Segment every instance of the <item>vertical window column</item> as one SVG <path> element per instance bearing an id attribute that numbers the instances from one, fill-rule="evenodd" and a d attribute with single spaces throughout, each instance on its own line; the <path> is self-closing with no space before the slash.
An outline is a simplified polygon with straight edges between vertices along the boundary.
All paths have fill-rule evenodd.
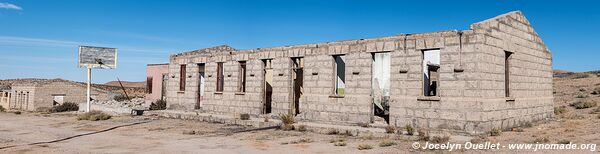
<path id="1" fill-rule="evenodd" d="M 424 96 L 437 96 L 438 92 L 439 82 L 439 73 L 438 71 L 440 67 L 440 51 L 439 49 L 436 49 L 432 50 L 424 50 L 423 53 L 423 61 L 422 65 L 423 69 L 423 88 Z"/>
<path id="2" fill-rule="evenodd" d="M 186 77 L 186 65 L 184 64 L 185 65 L 180 65 L 180 80 L 179 85 L 180 83 L 179 91 L 185 91 Z"/>
<path id="3" fill-rule="evenodd" d="M 238 92 L 245 92 L 246 88 L 246 61 L 239 61 L 239 73 L 238 80 L 239 78 L 238 88 Z"/>
<path id="4" fill-rule="evenodd" d="M 217 76 L 216 91 L 219 92 L 223 92 L 224 86 L 224 73 L 223 62 L 218 62 L 217 64 L 217 68 L 216 73 L 217 71 Z"/>
<path id="5" fill-rule="evenodd" d="M 505 66 L 505 85 L 505 97 L 510 97 L 510 61 L 512 53 L 513 52 L 505 51 L 505 60 L 504 58 Z"/>
<path id="6" fill-rule="evenodd" d="M 343 55 L 335 55 L 333 56 L 334 60 L 334 67 L 335 77 L 334 81 L 335 85 L 334 94 L 339 96 L 343 96 L 345 93 L 345 56 Z"/>

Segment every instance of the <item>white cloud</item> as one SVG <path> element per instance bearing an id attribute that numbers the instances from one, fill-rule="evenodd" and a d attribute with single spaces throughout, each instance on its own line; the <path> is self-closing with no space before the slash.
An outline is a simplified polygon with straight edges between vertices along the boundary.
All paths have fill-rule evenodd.
<path id="1" fill-rule="evenodd" d="M 123 45 L 109 44 L 96 43 L 80 42 L 73 41 L 57 40 L 37 38 L 18 37 L 6 36 L 0 36 L 0 45 L 23 46 L 43 46 L 60 47 L 64 47 L 76 49 L 80 45 L 102 46 L 105 47 L 115 47 L 119 49 L 119 51 L 141 53 L 149 55 L 161 55 L 168 56 L 168 50 L 160 49 L 149 49 L 137 47 Z"/>
<path id="2" fill-rule="evenodd" d="M 0 8 L 3 9 L 7 9 L 12 10 L 10 9 L 15 10 L 21 10 L 23 9 L 19 6 L 9 3 L 1 3 L 0 1 Z"/>

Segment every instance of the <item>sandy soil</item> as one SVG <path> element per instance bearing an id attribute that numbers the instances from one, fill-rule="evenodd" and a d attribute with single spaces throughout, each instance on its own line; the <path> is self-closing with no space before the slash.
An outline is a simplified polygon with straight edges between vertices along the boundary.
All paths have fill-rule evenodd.
<path id="1" fill-rule="evenodd" d="M 77 121 L 75 115 L 67 114 L 52 114 L 24 113 L 18 115 L 11 113 L 0 113 L 0 147 L 19 145 L 15 147 L 0 149 L 0 153 L 146 153 L 364 153 L 397 153 L 406 149 L 410 150 L 411 136 L 389 137 L 399 144 L 388 147 L 379 147 L 380 138 L 368 137 L 352 137 L 340 135 L 326 135 L 307 132 L 271 130 L 237 133 L 231 133 L 245 128 L 238 126 L 172 119 L 165 119 L 154 117 L 139 117 L 121 116 L 105 121 Z M 125 126 L 108 131 L 58 142 L 34 145 L 26 145 L 35 142 L 48 141 L 91 132 L 100 131 L 111 127 L 145 121 L 150 122 L 129 126 Z M 356 147 L 360 144 L 371 144 L 374 149 L 359 151 Z M 334 146 L 333 140 L 345 142 L 347 146 Z M 191 135 L 187 132 L 196 131 Z"/>
<path id="2" fill-rule="evenodd" d="M 415 150 L 410 146 L 417 141 L 423 146 L 426 141 L 420 141 L 417 136 L 390 134 L 385 137 L 362 136 L 356 137 L 341 135 L 327 135 L 308 132 L 269 130 L 235 133 L 240 130 L 249 129 L 239 126 L 145 116 L 132 117 L 128 116 L 120 116 L 104 121 L 78 121 L 73 113 L 54 114 L 26 113 L 18 114 L 0 112 L 0 153 L 405 153 L 409 152 L 414 153 L 426 152 L 443 153 L 449 152 L 442 150 Z M 463 143 L 467 141 L 474 141 L 506 144 L 517 143 L 533 143 L 537 142 L 552 144 L 566 141 L 581 144 L 600 144 L 600 112 L 594 112 L 598 107 L 583 109 L 576 109 L 568 104 L 583 100 L 600 102 L 600 95 L 592 93 L 596 87 L 600 87 L 600 78 L 595 77 L 577 79 L 563 78 L 554 80 L 555 107 L 564 107 L 567 112 L 559 114 L 555 118 L 545 122 L 533 124 L 531 127 L 514 129 L 513 131 L 504 131 L 498 136 L 489 136 L 476 137 L 472 140 L 463 136 L 450 136 L 450 143 Z M 512 151 L 504 148 L 499 150 L 456 150 L 460 152 L 475 153 L 530 153 L 532 150 Z M 87 133 L 99 132 L 116 126 L 123 126 L 108 131 L 85 135 L 58 142 L 28 145 L 32 143 L 50 141 Z M 592 152 L 588 150 L 543 150 L 542 153 L 573 153 Z M 357 147 L 362 144 L 371 145 L 372 149 L 358 151 Z M 395 145 L 384 147 L 378 145 L 383 141 L 393 141 Z M 600 148 L 596 147 L 594 153 L 598 153 Z M 335 146 L 340 144 L 345 142 L 345 146 Z"/>

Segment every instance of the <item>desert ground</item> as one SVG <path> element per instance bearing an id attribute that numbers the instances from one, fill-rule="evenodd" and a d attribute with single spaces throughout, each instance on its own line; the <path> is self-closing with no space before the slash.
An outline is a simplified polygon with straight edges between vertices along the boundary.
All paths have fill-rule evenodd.
<path id="1" fill-rule="evenodd" d="M 377 136 L 351 136 L 340 134 L 327 135 L 304 131 L 285 131 L 278 129 L 261 130 L 245 132 L 239 130 L 251 129 L 242 126 L 164 118 L 153 116 L 116 116 L 106 121 L 95 121 L 77 120 L 77 115 L 82 113 L 71 112 L 63 113 L 49 113 L 23 112 L 19 114 L 11 112 L 0 112 L 0 153 L 408 153 L 432 152 L 437 153 L 447 153 L 447 150 L 432 150 L 414 149 L 410 146 L 418 141 L 422 146 L 426 142 L 420 136 L 393 133 Z M 479 136 L 450 136 L 448 141 L 442 139 L 442 143 L 463 143 L 468 142 L 481 143 L 486 142 L 507 144 L 518 143 L 542 143 L 555 144 L 559 143 L 600 144 L 600 109 L 597 105 L 578 110 L 573 104 L 580 102 L 600 102 L 600 79 L 595 74 L 584 77 L 570 75 L 566 77 L 554 79 L 555 111 L 555 118 L 529 126 L 507 130 L 495 135 L 487 134 Z M 529 153 L 535 151 L 529 150 L 512 151 L 504 148 L 489 150 L 455 150 L 460 152 L 473 153 L 497 153 Z M 587 150 L 543 150 L 534 152 L 553 153 L 599 153 L 598 147 L 595 151 Z M 372 148 L 358 149 L 369 144 Z M 380 146 L 386 142 L 390 146 Z"/>

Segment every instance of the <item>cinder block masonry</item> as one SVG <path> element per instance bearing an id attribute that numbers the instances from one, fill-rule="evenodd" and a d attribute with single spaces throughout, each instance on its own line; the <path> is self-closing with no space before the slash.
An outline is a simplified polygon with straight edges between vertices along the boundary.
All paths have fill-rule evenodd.
<path id="1" fill-rule="evenodd" d="M 472 24 L 469 30 L 408 34 L 386 37 L 256 49 L 238 50 L 226 45 L 175 54 L 170 56 L 167 92 L 168 108 L 172 110 L 192 110 L 201 109 L 209 113 L 234 115 L 245 113 L 256 116 L 264 114 L 292 114 L 303 121 L 344 125 L 354 125 L 362 123 L 373 123 L 377 117 L 383 117 L 392 125 L 402 127 L 406 125 L 434 130 L 444 130 L 470 134 L 479 134 L 495 128 L 507 129 L 529 122 L 542 120 L 553 116 L 552 97 L 552 54 L 519 10 Z"/>

